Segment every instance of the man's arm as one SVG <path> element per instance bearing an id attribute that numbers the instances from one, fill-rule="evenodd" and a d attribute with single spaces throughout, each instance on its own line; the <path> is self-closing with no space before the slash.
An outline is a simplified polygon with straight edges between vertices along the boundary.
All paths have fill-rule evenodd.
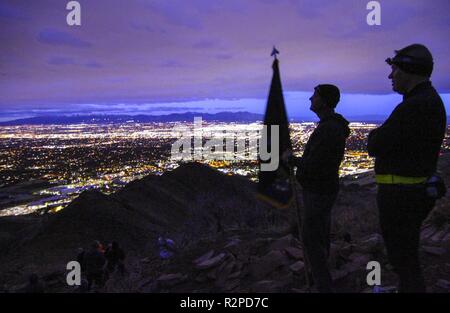
<path id="1" fill-rule="evenodd" d="M 367 146 L 369 155 L 373 157 L 388 155 L 400 149 L 404 150 L 405 144 L 409 142 L 411 149 L 414 145 L 415 140 L 419 140 L 420 134 L 425 123 L 423 117 L 418 109 L 413 106 L 416 104 L 410 104 L 409 107 L 397 108 L 386 121 L 382 126 L 370 132 Z"/>

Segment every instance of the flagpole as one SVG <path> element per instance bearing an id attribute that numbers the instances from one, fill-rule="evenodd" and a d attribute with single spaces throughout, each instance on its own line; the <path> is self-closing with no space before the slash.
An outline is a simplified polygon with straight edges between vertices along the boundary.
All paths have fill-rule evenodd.
<path id="1" fill-rule="evenodd" d="M 304 265 L 305 273 L 305 277 L 307 288 L 308 293 L 312 292 L 311 291 L 311 283 L 309 277 L 310 270 L 309 261 L 306 251 L 304 243 L 302 234 L 303 224 L 303 220 L 299 211 L 299 203 L 296 185 L 296 179 L 294 173 L 293 166 L 290 166 L 290 181 L 295 199 L 294 203 L 296 215 L 297 224 L 298 232 L 298 237 L 303 251 Z"/>

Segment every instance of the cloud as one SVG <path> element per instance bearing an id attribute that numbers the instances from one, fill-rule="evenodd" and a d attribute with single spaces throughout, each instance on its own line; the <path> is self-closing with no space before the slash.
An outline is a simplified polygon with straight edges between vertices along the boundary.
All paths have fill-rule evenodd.
<path id="1" fill-rule="evenodd" d="M 160 67 L 169 68 L 174 68 L 183 67 L 183 64 L 175 60 L 169 60 L 160 64 Z"/>
<path id="2" fill-rule="evenodd" d="M 103 65 L 97 62 L 91 62 L 84 64 L 85 67 L 92 68 L 102 68 L 103 66 Z"/>
<path id="3" fill-rule="evenodd" d="M 450 92 L 450 63 L 448 57 L 450 53 L 450 20 L 448 16 L 450 0 L 434 0 L 432 6 L 428 0 L 391 0 L 382 2 L 382 26 L 372 28 L 366 24 L 366 1 L 358 0 L 230 0 L 222 1 L 200 0 L 127 0 L 109 0 L 106 7 L 102 1 L 86 1 L 82 6 L 82 27 L 68 27 L 65 23 L 66 7 L 55 8 L 55 0 L 24 1 L 0 0 L 0 38 L 3 44 L 0 48 L 0 110 L 16 106 L 39 106 L 45 103 L 58 103 L 63 107 L 69 103 L 117 102 L 150 103 L 199 100 L 211 98 L 230 99 L 266 98 L 272 73 L 270 52 L 274 43 L 280 51 L 280 67 L 284 91 L 310 91 L 317 83 L 329 82 L 338 85 L 343 93 L 387 94 L 392 92 L 388 80 L 389 68 L 384 61 L 393 51 L 414 42 L 421 42 L 427 45 L 435 56 L 436 66 L 432 79 L 437 90 L 442 93 Z M 7 20 L 1 17 L 22 15 L 33 17 L 25 21 L 12 18 Z"/>
<path id="4" fill-rule="evenodd" d="M 76 64 L 73 58 L 63 57 L 53 57 L 48 60 L 48 64 L 53 65 L 74 65 Z"/>
<path id="5" fill-rule="evenodd" d="M 137 23 L 133 21 L 133 22 L 130 23 L 131 28 L 135 30 L 144 31 L 152 33 L 155 32 L 154 28 L 148 25 L 142 24 Z"/>
<path id="6" fill-rule="evenodd" d="M 39 42 L 51 45 L 59 45 L 72 47 L 79 48 L 88 48 L 93 45 L 89 42 L 85 41 L 69 33 L 56 30 L 52 29 L 46 29 L 41 31 L 38 35 L 38 40 Z"/>
<path id="7" fill-rule="evenodd" d="M 76 61 L 75 59 L 71 57 L 58 56 L 54 56 L 49 59 L 47 63 L 50 65 L 60 66 L 73 65 L 85 67 L 95 69 L 104 67 L 103 66 L 103 65 L 95 61 L 83 62 Z"/>
<path id="8" fill-rule="evenodd" d="M 11 6 L 6 3 L 0 2 L 0 18 L 4 18 L 20 20 L 26 20 L 30 18 L 24 13 L 24 11 L 19 9 L 19 8 Z"/>
<path id="9" fill-rule="evenodd" d="M 233 58 L 234 57 L 230 54 L 223 53 L 221 54 L 217 54 L 215 57 L 220 60 L 228 60 Z"/>
<path id="10" fill-rule="evenodd" d="M 172 25 L 180 27 L 185 27 L 189 29 L 200 31 L 203 27 L 203 23 L 201 19 L 200 13 L 194 2 L 190 1 L 191 2 L 181 5 L 180 6 L 180 2 L 174 1 L 168 1 L 165 0 L 161 1 L 153 1 L 148 3 L 144 3 L 144 7 L 151 10 L 152 12 L 164 17 L 167 22 Z M 203 2 L 203 6 L 208 6 L 207 3 Z"/>
<path id="11" fill-rule="evenodd" d="M 203 40 L 194 44 L 193 47 L 195 49 L 208 49 L 213 48 L 217 45 L 216 44 L 214 41 L 210 40 Z"/>

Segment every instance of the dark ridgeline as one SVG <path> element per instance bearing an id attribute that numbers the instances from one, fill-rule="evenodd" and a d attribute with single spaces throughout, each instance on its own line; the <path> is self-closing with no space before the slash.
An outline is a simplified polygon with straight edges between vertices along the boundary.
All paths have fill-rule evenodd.
<path id="1" fill-rule="evenodd" d="M 29 275 L 28 268 L 31 264 L 49 287 L 48 291 L 73 292 L 74 288 L 66 285 L 64 276 L 67 262 L 76 259 L 77 247 L 88 247 L 95 238 L 106 243 L 116 240 L 138 262 L 133 265 L 142 273 L 137 280 L 129 281 L 127 274 L 124 279 L 129 285 L 113 279 L 107 283 L 104 291 L 117 292 L 193 292 L 198 289 L 204 292 L 296 292 L 304 286 L 301 249 L 298 241 L 290 235 L 285 236 L 293 221 L 282 215 L 285 210 L 274 210 L 253 198 L 258 185 L 243 177 L 226 175 L 205 165 L 189 163 L 161 176 L 151 175 L 130 183 L 117 193 L 108 196 L 96 191 L 86 191 L 63 210 L 55 214 L 44 216 L 14 216 L 0 218 L 0 225 L 3 233 L 0 242 L 0 276 L 10 291 L 26 282 Z M 337 282 L 339 290 L 345 292 L 360 292 L 368 288 L 364 278 L 367 274 L 366 265 L 369 260 L 386 260 L 378 229 L 374 182 L 349 179 L 341 188 L 340 200 L 336 205 L 333 216 L 332 247 L 330 254 L 331 271 Z M 437 211 L 424 228 L 423 241 L 426 257 L 424 264 L 434 282 L 447 279 L 443 275 L 450 251 L 450 233 L 448 215 L 450 206 L 448 201 L 441 201 Z M 182 248 L 180 256 L 168 261 L 169 267 L 157 261 L 157 238 L 166 232 Z M 440 159 L 440 168 L 446 180 L 450 180 L 450 153 Z M 392 284 L 392 271 L 384 268 L 383 285 Z M 199 264 L 192 263 L 206 254 L 210 256 Z M 152 285 L 153 280 L 160 279 L 159 286 Z M 131 272 L 133 268 L 126 262 L 126 269 Z M 435 291 L 444 291 L 439 287 L 433 287 Z M 216 276 L 207 275 L 217 270 Z"/>
<path id="2" fill-rule="evenodd" d="M 50 247 L 56 251 L 65 251 L 87 246 L 95 239 L 104 242 L 118 241 L 128 250 L 142 251 L 145 247 L 151 247 L 161 233 L 166 231 L 175 235 L 175 239 L 186 241 L 231 228 L 264 228 L 267 206 L 254 200 L 256 184 L 241 176 L 229 176 L 200 163 L 186 163 L 174 170 L 160 175 L 149 175 L 143 178 L 129 183 L 122 189 L 109 196 L 95 190 L 85 191 L 65 208 L 56 214 L 49 214 L 42 218 L 46 222 L 33 224 L 27 236 L 12 238 L 24 242 L 18 246 L 1 241 L 0 248 L 23 253 L 24 260 Z M 0 219 L 6 223 L 10 221 L 21 221 L 22 217 L 12 216 Z M 40 220 L 42 216 L 29 216 L 34 220 Z"/>

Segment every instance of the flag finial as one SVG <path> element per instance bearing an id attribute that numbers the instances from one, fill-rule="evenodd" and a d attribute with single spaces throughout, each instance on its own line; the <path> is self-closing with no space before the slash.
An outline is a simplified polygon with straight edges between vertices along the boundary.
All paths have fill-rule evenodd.
<path id="1" fill-rule="evenodd" d="M 277 47 L 273 46 L 273 49 L 271 55 L 272 56 L 276 59 L 277 59 L 277 54 L 281 53 L 275 48 Z"/>

